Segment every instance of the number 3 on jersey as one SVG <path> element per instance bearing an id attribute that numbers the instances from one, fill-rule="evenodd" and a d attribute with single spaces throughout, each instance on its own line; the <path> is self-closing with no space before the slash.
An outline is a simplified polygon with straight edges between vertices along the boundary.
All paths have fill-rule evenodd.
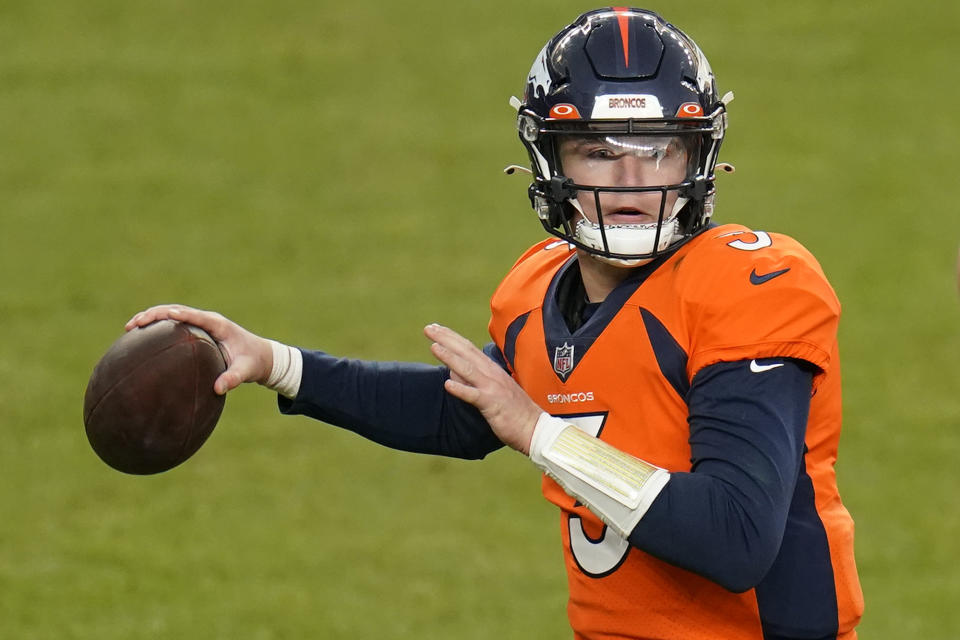
<path id="1" fill-rule="evenodd" d="M 728 233 L 722 234 L 718 238 L 729 236 L 747 235 L 748 239 L 751 234 L 756 238 L 752 241 L 746 241 L 742 239 L 737 239 L 726 244 L 732 248 L 744 251 L 755 251 L 772 246 L 773 242 L 769 235 L 765 232 L 761 231 L 754 231 L 750 232 L 744 231 L 736 231 Z"/>
<path id="2" fill-rule="evenodd" d="M 580 517 L 569 513 L 567 519 L 571 552 L 579 568 L 587 575 L 597 578 L 608 575 L 617 569 L 625 559 L 629 551 L 629 542 L 604 525 L 600 538 L 591 538 L 585 531 Z M 607 413 L 557 416 L 595 437 L 599 436 L 606 418 Z"/>

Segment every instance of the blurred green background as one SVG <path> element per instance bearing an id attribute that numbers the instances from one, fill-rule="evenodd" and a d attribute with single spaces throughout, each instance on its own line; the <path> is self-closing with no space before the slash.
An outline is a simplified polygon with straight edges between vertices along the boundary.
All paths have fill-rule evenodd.
<path id="1" fill-rule="evenodd" d="M 504 164 L 526 162 L 506 99 L 519 92 L 532 59 L 549 36 L 591 5 L 571 1 L 396 2 L 7 0 L 0 7 L 0 364 L 0 638 L 569 638 L 556 513 L 539 495 L 538 473 L 518 455 L 502 451 L 479 463 L 398 454 L 307 419 L 280 417 L 271 394 L 253 386 L 232 392 L 216 432 L 193 460 L 164 475 L 132 478 L 109 469 L 90 450 L 83 431 L 80 403 L 90 370 L 135 311 L 170 300 L 218 310 L 263 335 L 348 356 L 431 361 L 420 328 L 436 320 L 485 342 L 488 296 L 519 252 L 544 235 L 525 199 L 526 180 L 501 174 Z M 818 256 L 844 304 L 845 429 L 838 470 L 842 494 L 857 523 L 857 555 L 867 604 L 861 638 L 960 638 L 960 464 L 960 319 L 954 270 L 960 233 L 955 193 L 960 5 L 953 2 L 831 1 L 657 2 L 649 4 L 692 35 L 708 53 L 722 90 L 736 90 L 723 158 L 739 170 L 720 177 L 717 219 L 795 235 Z"/>

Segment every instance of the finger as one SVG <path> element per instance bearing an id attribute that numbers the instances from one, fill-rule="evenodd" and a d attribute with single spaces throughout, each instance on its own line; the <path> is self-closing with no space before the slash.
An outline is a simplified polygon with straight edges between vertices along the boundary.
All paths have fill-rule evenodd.
<path id="1" fill-rule="evenodd" d="M 475 387 L 457 381 L 451 378 L 446 380 L 444 384 L 446 391 L 455 397 L 479 408 L 481 397 L 480 391 Z"/>
<path id="2" fill-rule="evenodd" d="M 439 361 L 450 369 L 452 375 L 469 384 L 473 384 L 479 381 L 477 373 L 477 368 L 473 362 L 459 355 L 443 345 L 435 342 L 430 347 L 431 352 Z"/>
<path id="3" fill-rule="evenodd" d="M 145 326 L 162 319 L 173 319 L 181 310 L 190 308 L 181 305 L 173 304 L 167 304 L 151 307 L 134 315 L 126 324 L 125 327 L 128 331 L 136 327 L 140 327 Z"/>
<path id="4" fill-rule="evenodd" d="M 235 370 L 229 369 L 218 377 L 214 384 L 214 392 L 219 395 L 224 395 L 229 391 L 239 386 L 243 383 L 243 376 Z"/>
<path id="5" fill-rule="evenodd" d="M 134 328 L 144 326 L 150 323 L 149 317 L 150 318 L 152 313 L 152 309 L 148 309 L 137 313 L 126 322 L 124 330 L 129 331 Z"/>
<path id="6" fill-rule="evenodd" d="M 135 316 L 127 324 L 128 331 L 135 327 L 142 327 L 161 320 L 168 319 L 179 321 L 199 327 L 212 336 L 215 340 L 220 341 L 225 340 L 229 324 L 227 320 L 219 314 L 180 305 L 162 305 L 147 310 Z"/>
<path id="7" fill-rule="evenodd" d="M 254 381 L 257 370 L 257 360 L 249 355 L 245 354 L 233 360 L 227 359 L 228 365 L 227 369 L 218 377 L 214 384 L 214 391 L 220 395 L 224 394 L 246 382 Z"/>
<path id="8" fill-rule="evenodd" d="M 219 313 L 201 310 L 188 307 L 178 307 L 170 308 L 169 313 L 166 317 L 199 327 L 205 331 L 217 341 L 221 341 L 227 338 L 232 323 Z"/>
<path id="9" fill-rule="evenodd" d="M 457 354 L 465 357 L 469 355 L 477 353 L 483 355 L 481 351 L 468 339 L 448 327 L 434 323 L 424 328 L 426 336 L 443 345 Z"/>
<path id="10" fill-rule="evenodd" d="M 452 330 L 439 325 L 433 324 L 425 328 L 425 334 L 436 342 L 431 346 L 431 350 L 440 361 L 469 380 L 474 381 L 477 375 L 486 375 L 490 373 L 489 367 L 495 366 L 488 356 L 474 345 L 471 341 Z"/>

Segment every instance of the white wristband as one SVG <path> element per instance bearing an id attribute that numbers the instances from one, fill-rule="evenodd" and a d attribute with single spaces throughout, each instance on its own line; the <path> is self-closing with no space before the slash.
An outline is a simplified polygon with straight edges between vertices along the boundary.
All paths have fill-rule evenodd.
<path id="1" fill-rule="evenodd" d="M 303 365 L 302 354 L 299 349 L 270 340 L 273 356 L 273 364 L 271 372 L 268 378 L 263 384 L 267 387 L 290 399 L 294 399 L 298 393 L 301 382 Z"/>
<path id="2" fill-rule="evenodd" d="M 544 413 L 539 417 L 531 442 L 530 458 L 533 462 L 560 485 L 567 493 L 581 501 L 623 538 L 627 538 L 669 480 L 669 472 L 661 468 L 634 457 L 583 431 L 574 425 Z"/>

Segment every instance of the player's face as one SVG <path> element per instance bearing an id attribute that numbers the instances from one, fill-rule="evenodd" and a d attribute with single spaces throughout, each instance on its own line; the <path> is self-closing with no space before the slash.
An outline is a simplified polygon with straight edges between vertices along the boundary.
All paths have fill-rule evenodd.
<path id="1" fill-rule="evenodd" d="M 644 187 L 679 184 L 686 178 L 690 155 L 680 137 L 624 135 L 597 136 L 568 137 L 560 142 L 560 162 L 563 173 L 579 185 L 614 187 Z M 636 193 L 599 192 L 604 224 L 646 224 L 658 222 L 663 191 Z M 595 197 L 593 191 L 579 191 L 577 198 L 587 218 L 595 224 L 598 220 Z M 665 191 L 664 219 L 670 217 L 678 196 L 676 190 Z"/>

